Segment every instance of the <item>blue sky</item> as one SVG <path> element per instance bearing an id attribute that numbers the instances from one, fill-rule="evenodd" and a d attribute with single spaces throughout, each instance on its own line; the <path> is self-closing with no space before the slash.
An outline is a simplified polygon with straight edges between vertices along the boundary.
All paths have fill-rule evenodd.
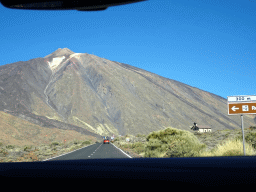
<path id="1" fill-rule="evenodd" d="M 9 9 L 0 4 L 0 43 L 1 65 L 43 57 L 53 52 L 59 48 L 68 48 L 74 52 L 93 54 L 114 61 L 125 63 L 189 85 L 215 94 L 225 98 L 235 95 L 256 95 L 255 82 L 256 66 L 255 62 L 256 52 L 255 46 L 256 42 L 256 1 L 248 0 L 227 0 L 223 1 L 211 0 L 206 1 L 198 0 L 148 0 L 148 1 L 121 6 L 111 7 L 104 11 L 98 12 L 62 11 L 34 11 Z"/>

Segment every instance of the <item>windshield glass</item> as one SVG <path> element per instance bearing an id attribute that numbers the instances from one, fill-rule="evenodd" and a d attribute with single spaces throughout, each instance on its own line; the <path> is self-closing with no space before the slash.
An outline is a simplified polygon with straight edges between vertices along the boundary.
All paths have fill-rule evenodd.
<path id="1" fill-rule="evenodd" d="M 45 11 L 8 9 L 0 5 L 1 18 L 0 77 L 0 162 L 6 162 L 116 158 L 156 158 L 222 156 L 256 155 L 256 94 L 254 87 L 256 69 L 255 60 L 256 3 L 252 1 L 226 1 L 150 0 L 148 1 L 111 7 L 103 11 L 90 12 L 73 10 L 59 11 Z"/>

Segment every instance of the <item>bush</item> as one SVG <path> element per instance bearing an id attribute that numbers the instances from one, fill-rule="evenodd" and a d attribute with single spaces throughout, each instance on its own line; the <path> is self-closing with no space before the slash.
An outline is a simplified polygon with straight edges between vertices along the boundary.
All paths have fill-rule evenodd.
<path id="1" fill-rule="evenodd" d="M 229 150 L 223 153 L 223 156 L 243 156 L 244 155 L 241 151 L 237 149 L 232 149 L 234 150 Z"/>
<path id="2" fill-rule="evenodd" d="M 27 151 L 33 147 L 31 146 L 25 146 L 24 149 L 24 151 Z"/>
<path id="3" fill-rule="evenodd" d="M 69 148 L 71 152 L 72 151 L 80 148 L 79 147 L 79 146 L 75 145 L 77 146 L 72 146 Z"/>
<path id="4" fill-rule="evenodd" d="M 52 144 L 51 142 L 51 147 L 54 146 L 59 145 L 59 143 L 57 142 L 53 142 Z"/>
<path id="5" fill-rule="evenodd" d="M 133 143 L 131 146 L 131 148 L 132 148 L 145 147 L 143 146 L 145 145 L 140 142 L 135 142 L 137 143 Z"/>
<path id="6" fill-rule="evenodd" d="M 205 144 L 201 144 L 197 138 L 194 134 L 189 132 L 189 131 L 180 130 L 175 128 L 167 128 L 167 129 L 154 132 L 148 135 L 146 138 L 148 142 L 145 147 L 145 157 L 162 157 L 164 154 L 164 157 L 191 157 L 198 156 L 199 151 L 205 148 L 206 146 Z"/>
<path id="7" fill-rule="evenodd" d="M 85 141 L 81 143 L 83 144 L 82 145 L 90 144 L 90 141 Z"/>
<path id="8" fill-rule="evenodd" d="M 147 144 L 146 148 L 149 150 L 155 150 L 159 148 L 161 148 L 162 144 L 162 143 L 159 139 L 153 138 L 152 140 L 151 138 Z"/>
<path id="9" fill-rule="evenodd" d="M 144 146 L 140 146 L 134 149 L 136 153 L 140 153 L 145 151 L 145 147 Z"/>
<path id="10" fill-rule="evenodd" d="M 239 155 L 243 156 L 243 144 L 241 140 L 234 138 L 236 139 L 228 139 L 223 142 L 220 144 L 219 144 L 213 149 L 209 152 L 205 152 L 203 150 L 201 154 L 199 155 L 201 156 L 230 156 L 235 155 L 235 156 Z M 245 141 L 245 146 L 246 156 L 255 156 L 256 154 L 256 153 L 252 146 L 246 142 Z"/>
<path id="11" fill-rule="evenodd" d="M 136 137 L 146 137 L 146 135 L 144 134 L 137 134 Z"/>
<path id="12" fill-rule="evenodd" d="M 121 146 L 126 149 L 129 148 L 130 148 L 131 145 L 129 144 L 125 144 Z"/>
<path id="13" fill-rule="evenodd" d="M 4 144 L 0 142 L 0 146 L 2 146 Z"/>
<path id="14" fill-rule="evenodd" d="M 120 137 L 119 139 L 118 137 L 113 140 L 115 142 L 116 141 L 120 141 Z"/>
<path id="15" fill-rule="evenodd" d="M 172 146 L 170 146 L 166 154 L 167 157 L 198 157 L 199 155 L 199 151 L 203 150 L 207 146 L 204 144 L 199 145 L 188 141 L 175 141 Z"/>
<path id="16" fill-rule="evenodd" d="M 145 144 L 144 144 L 140 142 L 136 142 L 136 143 L 131 144 L 131 148 L 135 150 L 134 151 L 137 153 L 140 153 L 145 151 Z"/>
<path id="17" fill-rule="evenodd" d="M 249 134 L 248 132 L 245 136 L 245 143 L 246 141 L 249 145 L 250 143 L 255 150 L 256 148 L 256 133 L 249 132 Z M 240 135 L 235 138 L 242 142 L 243 140 L 242 135 Z"/>
<path id="18" fill-rule="evenodd" d="M 8 154 L 7 150 L 2 148 L 1 150 L 0 148 L 0 153 L 3 153 L 4 155 Z"/>
<path id="19" fill-rule="evenodd" d="M 6 148 L 9 149 L 14 149 L 16 147 L 13 145 L 7 145 Z"/>
<path id="20" fill-rule="evenodd" d="M 150 134 L 146 137 L 147 141 L 149 141 L 151 139 L 160 139 L 167 136 L 171 136 L 178 135 L 180 134 L 180 130 L 173 128 L 167 128 L 167 129 L 159 131 L 156 131 Z"/>
<path id="21" fill-rule="evenodd" d="M 144 157 L 155 158 L 159 157 L 160 155 L 161 154 L 157 151 L 156 150 L 152 151 L 147 150 L 145 153 Z"/>

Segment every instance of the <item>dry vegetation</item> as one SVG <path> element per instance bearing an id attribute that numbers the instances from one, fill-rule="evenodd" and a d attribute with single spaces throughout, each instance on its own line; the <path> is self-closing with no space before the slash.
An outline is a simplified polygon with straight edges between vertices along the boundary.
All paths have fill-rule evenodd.
<path id="1" fill-rule="evenodd" d="M 113 144 L 120 148 L 134 158 L 145 158 L 152 157 L 150 158 L 189 157 L 225 156 L 243 156 L 242 130 L 225 130 L 208 133 L 203 133 L 191 132 L 169 127 L 163 130 L 153 132 L 148 135 L 141 135 L 139 134 L 135 136 L 129 135 L 122 137 L 118 137 L 114 139 Z M 4 145 L 0 143 L 0 162 L 17 162 L 36 161 L 40 161 L 72 151 L 94 143 L 96 141 L 82 140 L 75 140 L 65 143 L 53 142 L 49 145 L 43 144 L 39 146 L 27 145 L 22 146 L 18 145 Z M 244 130 L 245 136 L 245 140 L 246 156 L 256 155 L 256 127 L 251 127 Z M 129 136 L 130 140 L 129 142 L 125 141 L 127 136 Z"/>
<path id="2" fill-rule="evenodd" d="M 53 142 L 49 145 L 45 145 L 45 144 L 39 146 L 29 145 L 20 146 L 14 145 L 9 145 L 5 146 L 0 143 L 0 162 L 23 162 L 40 161 L 53 157 L 66 153 L 70 152 L 72 151 L 86 146 L 92 144 L 92 141 L 87 140 L 83 141 L 74 140 L 66 143 Z"/>
<path id="3" fill-rule="evenodd" d="M 190 132 L 174 128 L 167 128 L 167 129 L 154 132 L 146 136 L 144 135 L 137 135 L 136 137 L 130 136 L 130 142 L 126 142 L 125 137 L 121 137 L 114 139 L 114 144 L 123 150 L 132 154 L 134 153 L 138 156 L 132 155 L 135 157 L 151 157 L 155 158 L 168 157 L 196 157 L 219 156 L 243 156 L 244 154 L 243 150 L 242 135 L 242 130 L 226 130 L 218 131 L 211 133 L 204 133 Z M 256 155 L 256 127 L 251 127 L 244 130 L 245 138 L 245 148 L 246 156 Z"/>
<path id="4" fill-rule="evenodd" d="M 38 125 L 33 124 L 27 121 L 11 115 L 0 111 L 0 117 L 1 121 L 0 128 L 0 162 L 18 162 L 35 161 L 39 161 L 43 160 L 66 153 L 85 146 L 90 144 L 95 143 L 96 139 L 93 137 L 88 135 L 84 135 L 73 130 L 66 130 L 55 128 L 48 128 L 42 127 Z"/>

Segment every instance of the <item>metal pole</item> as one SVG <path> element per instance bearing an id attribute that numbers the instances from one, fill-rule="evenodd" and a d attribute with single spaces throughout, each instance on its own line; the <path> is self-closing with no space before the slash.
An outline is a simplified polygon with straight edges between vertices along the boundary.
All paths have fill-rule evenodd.
<path id="1" fill-rule="evenodd" d="M 243 115 L 241 115 L 241 121 L 242 127 L 243 141 L 243 145 L 244 157 L 246 155 L 245 152 L 244 138 L 244 133 L 243 120 Z"/>

